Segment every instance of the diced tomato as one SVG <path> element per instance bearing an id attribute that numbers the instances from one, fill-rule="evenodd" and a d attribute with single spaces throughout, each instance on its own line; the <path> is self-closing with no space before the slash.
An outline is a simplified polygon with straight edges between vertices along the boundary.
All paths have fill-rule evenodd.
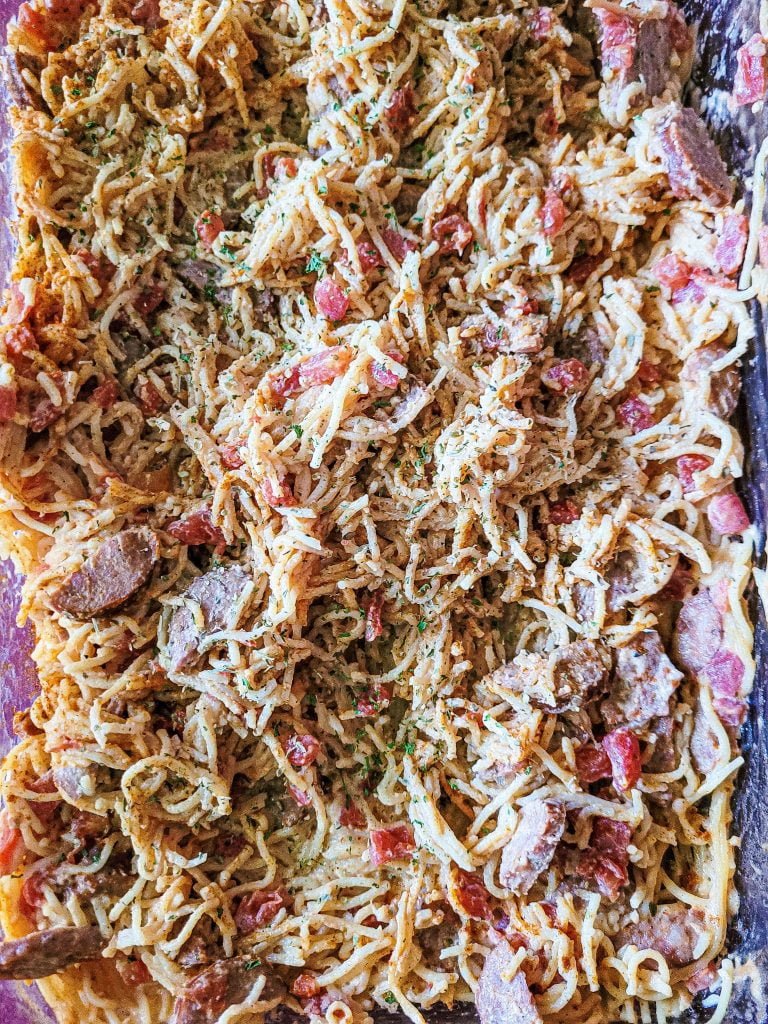
<path id="1" fill-rule="evenodd" d="M 711 526 L 718 534 L 729 535 L 740 533 L 748 529 L 751 524 L 749 517 L 740 498 L 731 490 L 712 496 L 707 509 L 707 516 Z"/>
<path id="2" fill-rule="evenodd" d="M 735 728 L 741 727 L 746 719 L 747 711 L 747 705 L 746 701 L 740 698 L 734 698 L 726 696 L 715 696 L 713 699 L 713 706 L 719 718 L 725 723 Z"/>
<path id="3" fill-rule="evenodd" d="M 641 770 L 641 761 L 638 737 L 630 730 L 625 728 L 619 728 L 607 734 L 602 741 L 603 749 L 611 761 L 614 788 L 620 792 L 624 792 L 632 788 L 640 778 Z"/>
<path id="4" fill-rule="evenodd" d="M 748 221 L 744 215 L 736 213 L 725 216 L 714 254 L 716 261 L 723 273 L 729 276 L 737 275 L 743 261 L 748 237 Z"/>
<path id="5" fill-rule="evenodd" d="M 364 814 L 356 804 L 348 802 L 346 806 L 341 810 L 339 820 L 341 825 L 347 827 L 357 829 L 363 829 L 366 825 L 366 819 Z"/>
<path id="6" fill-rule="evenodd" d="M 34 308 L 26 293 L 30 289 L 34 295 L 35 284 L 30 285 L 30 278 L 14 281 L 9 285 L 9 300 L 4 321 L 8 324 L 20 324 L 26 321 Z"/>
<path id="7" fill-rule="evenodd" d="M 368 236 L 366 235 L 357 242 L 357 253 L 363 272 L 367 273 L 372 270 L 385 266 L 385 263 L 379 251 Z"/>
<path id="8" fill-rule="evenodd" d="M 267 177 L 278 179 L 295 178 L 298 171 L 298 167 L 296 160 L 290 157 L 279 156 L 273 152 L 269 152 L 264 159 L 264 166 Z"/>
<path id="9" fill-rule="evenodd" d="M 396 229 L 387 226 L 383 228 L 381 232 L 383 240 L 397 262 L 402 263 L 408 253 L 416 250 L 416 243 L 409 239 Z"/>
<path id="10" fill-rule="evenodd" d="M 368 687 L 356 700 L 356 714 L 361 717 L 373 717 L 387 708 L 392 698 L 392 689 L 385 684 L 376 683 Z"/>
<path id="11" fill-rule="evenodd" d="M 712 460 L 705 456 L 694 454 L 680 456 L 677 460 L 678 477 L 685 493 L 692 490 L 696 487 L 696 482 L 694 478 L 694 474 L 705 470 L 712 464 Z"/>
<path id="12" fill-rule="evenodd" d="M 541 7 L 531 13 L 529 22 L 531 31 L 534 38 L 540 41 L 547 39 L 552 31 L 554 23 L 554 17 L 552 9 L 548 7 Z"/>
<path id="13" fill-rule="evenodd" d="M 347 314 L 349 307 L 349 298 L 341 287 L 331 278 L 331 277 L 326 276 L 314 286 L 314 301 L 320 313 L 328 319 L 334 322 L 342 320 Z"/>
<path id="14" fill-rule="evenodd" d="M 743 683 L 745 668 L 743 661 L 736 653 L 724 648 L 717 651 L 705 667 L 703 672 L 709 682 L 714 694 L 720 696 L 737 697 Z"/>
<path id="15" fill-rule="evenodd" d="M 63 415 L 65 410 L 63 404 L 55 405 L 47 395 L 36 400 L 31 409 L 28 426 L 31 431 L 37 433 L 41 432 L 57 421 Z"/>
<path id="16" fill-rule="evenodd" d="M 79 248 L 73 251 L 73 255 L 78 257 L 86 266 L 91 274 L 97 282 L 103 287 L 111 277 L 112 273 L 112 267 L 109 263 L 85 248 Z"/>
<path id="17" fill-rule="evenodd" d="M 585 784 L 591 784 L 602 779 L 612 777 L 613 772 L 611 761 L 606 752 L 598 746 L 586 745 L 575 750 L 576 771 L 580 781 Z"/>
<path id="18" fill-rule="evenodd" d="M 396 825 L 371 830 L 369 837 L 369 850 L 371 862 L 374 866 L 379 867 L 394 860 L 407 859 L 415 849 L 415 843 L 412 829 L 410 825 Z"/>
<path id="19" fill-rule="evenodd" d="M 393 92 L 392 96 L 384 111 L 384 120 L 391 129 L 402 132 L 406 131 L 414 122 L 416 114 L 415 99 L 412 87 L 409 83 Z"/>
<path id="20" fill-rule="evenodd" d="M 550 189 L 545 193 L 545 200 L 540 213 L 543 232 L 546 237 L 554 237 L 562 230 L 567 214 L 567 210 L 561 198 L 555 191 Z"/>
<path id="21" fill-rule="evenodd" d="M 29 873 L 22 884 L 18 905 L 19 910 L 24 917 L 31 921 L 35 921 L 45 897 L 42 891 L 42 886 L 48 882 L 48 871 L 45 867 Z"/>
<path id="22" fill-rule="evenodd" d="M 582 876 L 595 879 L 600 892 L 611 900 L 616 900 L 620 890 L 628 881 L 628 846 L 631 839 L 632 830 L 626 823 L 612 819 L 597 817 L 594 823 L 588 849 L 583 852 L 578 863 L 578 871 Z"/>
<path id="23" fill-rule="evenodd" d="M 580 393 L 585 390 L 589 382 L 589 372 L 584 364 L 576 358 L 569 358 L 556 363 L 549 367 L 542 375 L 542 382 L 551 389 L 560 393 L 569 394 Z"/>
<path id="24" fill-rule="evenodd" d="M 307 973 L 300 973 L 293 981 L 291 985 L 291 990 L 292 994 L 300 998 L 309 998 L 315 996 L 321 991 L 317 979 L 314 975 Z"/>
<path id="25" fill-rule="evenodd" d="M 315 354 L 295 365 L 286 372 L 270 380 L 270 390 L 277 398 L 292 398 L 311 387 L 331 383 L 345 372 L 352 358 L 352 351 L 344 346 L 333 346 Z"/>
<path id="26" fill-rule="evenodd" d="M 302 807 L 307 807 L 312 803 L 312 799 L 309 793 L 293 785 L 289 785 L 288 790 L 295 803 Z"/>
<path id="27" fill-rule="evenodd" d="M 217 238 L 225 228 L 224 222 L 220 216 L 206 209 L 200 216 L 195 223 L 195 230 L 202 243 L 205 247 L 210 249 Z"/>
<path id="28" fill-rule="evenodd" d="M 483 920 L 490 920 L 493 911 L 490 894 L 480 878 L 475 874 L 459 869 L 457 873 L 456 885 L 458 902 L 466 913 L 473 918 Z"/>
<path id="29" fill-rule="evenodd" d="M 26 324 L 20 324 L 13 327 L 5 333 L 4 338 L 6 353 L 11 360 L 16 361 L 26 356 L 31 352 L 37 351 L 39 347 L 35 336 L 31 328 Z"/>
<path id="30" fill-rule="evenodd" d="M 768 225 L 764 225 L 759 229 L 758 236 L 758 257 L 760 266 L 765 269 L 768 269 Z"/>
<path id="31" fill-rule="evenodd" d="M 667 287 L 674 291 L 686 285 L 690 279 L 692 270 L 690 265 L 673 253 L 669 253 L 656 262 L 652 268 L 657 281 L 662 285 Z"/>
<path id="32" fill-rule="evenodd" d="M 635 375 L 642 384 L 652 384 L 657 383 L 661 378 L 661 373 L 657 365 L 641 358 Z"/>
<path id="33" fill-rule="evenodd" d="M 378 590 L 371 597 L 366 612 L 365 637 L 366 642 L 371 643 L 383 634 L 383 628 L 381 620 L 381 616 L 384 599 L 383 591 Z"/>
<path id="34" fill-rule="evenodd" d="M 145 381 L 137 385 L 136 393 L 144 412 L 149 415 L 154 415 L 165 407 L 165 401 L 155 385 L 150 381 Z"/>
<path id="35" fill-rule="evenodd" d="M 711 988 L 717 981 L 719 976 L 718 971 L 715 965 L 710 963 L 701 968 L 689 978 L 685 982 L 686 987 L 691 994 L 695 995 Z"/>
<path id="36" fill-rule="evenodd" d="M 563 499 L 563 500 L 551 503 L 549 507 L 549 522 L 555 525 L 566 525 L 574 522 L 578 520 L 580 516 L 580 508 L 575 502 L 570 499 Z"/>
<path id="37" fill-rule="evenodd" d="M 650 428 L 655 422 L 652 411 L 644 401 L 637 397 L 630 397 L 617 407 L 616 413 L 617 419 L 621 425 L 629 429 L 634 433 Z"/>
<path id="38" fill-rule="evenodd" d="M 574 258 L 567 272 L 568 277 L 574 284 L 579 285 L 584 284 L 594 271 L 600 266 L 603 261 L 603 256 L 599 255 L 586 255 Z"/>
<path id="39" fill-rule="evenodd" d="M 0 385 L 0 423 L 6 423 L 12 421 L 16 413 L 17 407 L 17 393 L 14 387 L 7 385 Z"/>
<path id="40" fill-rule="evenodd" d="M 163 300 L 165 291 L 165 284 L 157 283 L 144 289 L 134 301 L 134 308 L 140 316 L 147 316 L 157 309 Z"/>
<path id="41" fill-rule="evenodd" d="M 240 934 L 246 935 L 265 925 L 275 917 L 281 908 L 285 906 L 287 902 L 286 894 L 281 890 L 270 891 L 256 890 L 242 897 L 234 914 L 235 923 Z"/>
<path id="42" fill-rule="evenodd" d="M 135 23 L 142 24 L 148 28 L 152 29 L 157 27 L 160 21 L 160 17 L 159 0 L 137 0 L 131 11 L 131 16 Z"/>
<path id="43" fill-rule="evenodd" d="M 290 483 L 286 477 L 283 477 L 276 486 L 270 478 L 266 478 L 262 481 L 261 490 L 267 504 L 276 509 L 283 508 L 294 507 L 298 504 Z"/>
<path id="44" fill-rule="evenodd" d="M 615 70 L 628 70 L 632 68 L 637 48 L 637 24 L 633 18 L 602 8 L 596 8 L 594 13 L 600 28 L 600 35 L 601 55 L 603 67 Z"/>
<path id="45" fill-rule="evenodd" d="M 127 985 L 132 987 L 149 983 L 152 979 L 151 973 L 142 960 L 127 960 L 117 962 L 117 970 Z"/>
<path id="46" fill-rule="evenodd" d="M 26 851 L 23 840 L 21 831 L 15 826 L 8 810 L 5 808 L 0 811 L 0 875 L 4 876 L 11 874 L 19 868 L 23 862 Z"/>
<path id="47" fill-rule="evenodd" d="M 230 442 L 222 446 L 220 453 L 222 463 L 227 470 L 236 470 L 240 468 L 244 465 L 244 460 L 240 454 L 240 449 L 243 445 L 244 441 L 240 440 L 235 442 Z"/>
<path id="48" fill-rule="evenodd" d="M 438 243 L 440 252 L 445 253 L 454 252 L 461 255 L 473 236 L 472 228 L 468 221 L 458 213 L 451 213 L 436 222 L 432 229 L 432 236 Z"/>
<path id="49" fill-rule="evenodd" d="M 755 33 L 744 45 L 737 50 L 737 65 L 732 96 L 736 105 L 751 105 L 764 98 L 768 89 L 768 50 L 765 40 L 759 33 Z"/>
<path id="50" fill-rule="evenodd" d="M 119 388 L 117 382 L 114 378 L 107 378 L 104 382 L 97 386 L 94 390 L 91 397 L 92 402 L 102 409 L 107 410 L 111 408 L 119 398 Z"/>
<path id="51" fill-rule="evenodd" d="M 169 523 L 166 528 L 168 533 L 177 540 L 186 545 L 195 546 L 204 544 L 222 546 L 226 543 L 224 536 L 218 527 L 212 523 L 210 507 L 202 507 L 191 512 L 182 518 Z"/>
<path id="52" fill-rule="evenodd" d="M 387 388 L 397 388 L 400 383 L 400 377 L 382 363 L 373 363 L 371 369 L 371 375 L 373 379 L 380 387 Z"/>
<path id="53" fill-rule="evenodd" d="M 295 767 L 305 767 L 314 763 L 321 752 L 321 746 L 318 740 L 310 734 L 292 734 L 284 739 L 282 744 L 289 762 Z"/>
<path id="54" fill-rule="evenodd" d="M 37 48 L 46 51 L 50 51 L 58 45 L 60 38 L 55 25 L 50 18 L 36 9 L 29 3 L 25 2 L 20 5 L 17 17 L 17 23 L 20 29 L 29 37 Z"/>

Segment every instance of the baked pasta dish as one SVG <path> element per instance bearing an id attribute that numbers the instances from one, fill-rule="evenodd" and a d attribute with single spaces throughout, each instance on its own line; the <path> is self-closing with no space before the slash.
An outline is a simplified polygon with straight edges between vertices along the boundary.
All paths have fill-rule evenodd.
<path id="1" fill-rule="evenodd" d="M 753 330 L 748 304 L 761 289 L 759 196 L 750 217 L 702 120 L 680 95 L 692 61 L 693 33 L 670 0 L 544 6 L 500 0 L 29 0 L 10 26 L 5 75 L 12 88 L 17 246 L 0 337 L 0 460 L 3 546 L 26 576 L 21 615 L 34 625 L 41 694 L 15 721 L 19 741 L 2 768 L 0 979 L 35 979 L 61 1024 L 225 1024 L 263 1020 L 282 1008 L 328 1024 L 363 1024 L 378 1006 L 421 1024 L 430 1007 L 474 1001 L 482 1024 L 669 1022 L 699 995 L 723 1021 L 736 968 L 724 953 L 737 839 L 728 832 L 738 733 L 754 671 L 744 599 L 754 534 L 736 487 L 744 453 L 731 419 Z"/>

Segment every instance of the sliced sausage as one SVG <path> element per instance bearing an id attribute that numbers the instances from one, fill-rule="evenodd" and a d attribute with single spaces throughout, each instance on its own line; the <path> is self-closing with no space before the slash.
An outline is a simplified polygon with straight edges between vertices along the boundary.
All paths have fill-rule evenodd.
<path id="1" fill-rule="evenodd" d="M 500 686 L 527 695 L 533 705 L 550 712 L 577 710 L 600 693 L 607 683 L 611 664 L 609 655 L 601 644 L 583 639 L 566 645 L 548 657 L 527 652 L 519 655 L 510 663 L 503 665 L 493 673 L 490 680 Z"/>
<path id="2" fill-rule="evenodd" d="M 716 342 L 700 349 L 691 355 L 684 363 L 681 372 L 681 381 L 694 387 L 700 396 L 701 406 L 723 419 L 728 419 L 736 409 L 741 389 L 741 376 L 737 364 L 733 363 L 715 372 L 710 372 L 710 367 L 725 356 L 729 350 L 726 345 Z"/>
<path id="3" fill-rule="evenodd" d="M 701 706 L 697 705 L 694 715 L 693 727 L 690 740 L 690 748 L 691 760 L 698 771 L 705 775 L 713 771 L 719 762 L 720 754 L 719 740 L 711 725 L 709 717 Z"/>
<path id="4" fill-rule="evenodd" d="M 702 120 L 691 108 L 674 105 L 669 114 L 659 123 L 658 136 L 662 158 L 668 177 L 671 191 L 679 198 L 696 198 L 716 206 L 721 206 L 730 203 L 733 197 L 733 186 L 721 155 Z"/>
<path id="5" fill-rule="evenodd" d="M 97 926 L 55 928 L 32 933 L 22 938 L 0 943 L 0 980 L 27 980 L 47 977 L 81 962 L 97 959 L 108 943 Z"/>
<path id="6" fill-rule="evenodd" d="M 673 655 L 678 666 L 693 675 L 704 669 L 721 648 L 723 637 L 723 616 L 714 603 L 710 589 L 704 588 L 684 601 L 676 625 L 673 643 Z"/>
<path id="7" fill-rule="evenodd" d="M 511 978 L 509 975 L 515 954 L 508 942 L 502 939 L 486 958 L 480 977 L 476 995 L 476 1006 L 481 1024 L 543 1024 L 543 1020 L 529 989 L 525 976 L 520 969 Z"/>
<path id="8" fill-rule="evenodd" d="M 707 946 L 710 937 L 707 931 L 707 915 L 700 909 L 679 903 L 660 906 L 653 917 L 642 920 L 623 929 L 616 937 L 614 944 L 618 948 L 631 943 L 639 949 L 650 949 L 661 953 L 671 965 L 680 966 L 690 963 L 703 953 Z"/>
<path id="9" fill-rule="evenodd" d="M 505 847 L 501 858 L 499 876 L 502 885 L 514 892 L 522 894 L 527 893 L 541 873 L 548 867 L 564 832 L 566 820 L 565 807 L 560 801 L 529 802 L 523 806 L 515 833 Z"/>
<path id="10" fill-rule="evenodd" d="M 191 980 L 176 999 L 170 1024 L 215 1024 L 227 1008 L 244 1001 L 260 978 L 266 979 L 259 1001 L 270 1001 L 278 998 L 285 992 L 282 981 L 261 967 L 258 958 L 244 955 L 229 959 L 218 960 Z"/>
<path id="11" fill-rule="evenodd" d="M 135 527 L 124 530 L 102 543 L 95 553 L 87 559 L 83 567 L 71 575 L 51 598 L 52 607 L 77 619 L 87 619 L 124 604 L 146 582 L 159 556 L 159 543 L 156 534 L 147 527 Z"/>
<path id="12" fill-rule="evenodd" d="M 655 630 L 648 630 L 639 634 L 617 651 L 615 671 L 609 696 L 602 704 L 601 713 L 605 722 L 611 729 L 625 725 L 635 729 L 644 728 L 654 717 L 662 717 L 669 714 L 669 701 L 683 677 L 681 672 L 675 667 L 665 652 L 660 636 Z"/>
<path id="13" fill-rule="evenodd" d="M 249 581 L 249 577 L 239 565 L 231 565 L 214 569 L 194 580 L 181 597 L 199 606 L 204 625 L 201 629 L 191 608 L 184 604 L 174 610 L 168 623 L 165 656 L 172 671 L 178 671 L 194 663 L 200 655 L 200 642 L 210 634 L 234 625 L 234 608 Z"/>
<path id="14" fill-rule="evenodd" d="M 0 69 L 3 73 L 3 77 L 12 103 L 20 109 L 32 109 L 43 110 L 43 104 L 40 97 L 24 78 L 23 73 L 25 69 L 23 61 L 20 55 L 8 50 L 0 58 Z"/>

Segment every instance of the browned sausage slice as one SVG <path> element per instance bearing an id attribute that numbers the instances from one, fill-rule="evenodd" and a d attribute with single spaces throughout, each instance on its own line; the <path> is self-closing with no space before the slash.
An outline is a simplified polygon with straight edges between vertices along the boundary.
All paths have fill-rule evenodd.
<path id="1" fill-rule="evenodd" d="M 146 582 L 159 556 L 159 544 L 156 534 L 147 527 L 134 527 L 125 530 L 103 542 L 96 552 L 87 559 L 84 565 L 67 579 L 53 596 L 51 601 L 55 609 L 78 619 L 87 619 L 123 604 Z"/>
<path id="2" fill-rule="evenodd" d="M 108 943 L 97 926 L 55 928 L 32 933 L 22 938 L 0 943 L 0 980 L 30 980 L 49 976 L 81 962 L 97 959 Z"/>
<path id="3" fill-rule="evenodd" d="M 283 994 L 284 987 L 281 981 L 261 967 L 259 959 L 245 955 L 233 958 L 218 960 L 191 980 L 176 999 L 170 1024 L 214 1024 L 228 1007 L 242 1002 L 246 999 L 259 978 L 264 977 L 265 983 L 259 1001 L 275 1000 Z"/>
<path id="4" fill-rule="evenodd" d="M 250 578 L 243 569 L 236 565 L 214 569 L 194 580 L 182 596 L 199 605 L 204 625 L 201 629 L 191 609 L 185 605 L 176 608 L 169 621 L 165 646 L 165 654 L 172 671 L 177 671 L 194 663 L 200 655 L 200 644 L 206 635 L 234 625 L 233 610 Z"/>
<path id="5" fill-rule="evenodd" d="M 670 188 L 674 195 L 680 198 L 696 198 L 720 206 L 730 203 L 733 197 L 733 186 L 722 158 L 703 121 L 691 108 L 675 106 L 659 125 L 658 134 L 664 164 L 668 175 Z"/>
<path id="6" fill-rule="evenodd" d="M 629 925 L 618 934 L 614 942 L 617 949 L 630 943 L 641 949 L 651 949 L 661 953 L 674 967 L 690 963 L 703 953 L 708 944 L 707 917 L 702 910 L 682 904 L 661 905 L 653 917 Z"/>
<path id="7" fill-rule="evenodd" d="M 515 833 L 507 844 L 502 854 L 499 874 L 502 885 L 514 892 L 526 894 L 538 877 L 549 865 L 565 828 L 566 816 L 564 805 L 557 801 L 528 802 L 523 806 Z"/>
<path id="8" fill-rule="evenodd" d="M 520 969 L 510 978 L 514 954 L 508 942 L 502 939 L 486 959 L 481 974 L 476 995 L 476 1006 L 481 1024 L 542 1024 L 542 1018 L 528 987 L 525 976 Z"/>
<path id="9" fill-rule="evenodd" d="M 644 727 L 655 717 L 662 717 L 669 714 L 669 701 L 682 679 L 682 673 L 675 668 L 665 651 L 658 633 L 654 630 L 647 630 L 639 634 L 617 651 L 616 664 L 610 695 L 601 708 L 602 718 L 611 729 L 624 724 L 636 729 Z"/>

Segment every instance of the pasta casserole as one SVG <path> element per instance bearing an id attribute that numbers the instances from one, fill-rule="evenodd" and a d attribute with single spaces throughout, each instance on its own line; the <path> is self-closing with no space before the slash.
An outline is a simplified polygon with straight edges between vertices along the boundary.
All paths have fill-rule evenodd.
<path id="1" fill-rule="evenodd" d="M 548 7 L 514 0 L 27 0 L 10 28 L 4 76 L 12 89 L 17 248 L 0 337 L 0 520 L 4 547 L 26 575 L 21 615 L 34 625 L 41 694 L 15 721 L 19 742 L 3 763 L 0 829 L 0 979 L 35 979 L 61 1024 L 207 1024 L 259 1020 L 284 1008 L 328 1024 L 364 1024 L 375 1008 L 399 1010 L 416 1024 L 432 1006 L 474 1001 L 482 1024 L 668 1022 L 699 997 L 724 1021 L 735 971 L 723 943 L 736 898 L 729 804 L 754 663 L 744 602 L 754 532 L 737 490 L 744 450 L 731 420 L 753 331 L 748 302 L 767 290 L 761 194 L 748 213 L 701 118 L 682 98 L 694 37 L 672 0 L 587 0 Z M 764 44 L 742 84 L 751 104 Z"/>

